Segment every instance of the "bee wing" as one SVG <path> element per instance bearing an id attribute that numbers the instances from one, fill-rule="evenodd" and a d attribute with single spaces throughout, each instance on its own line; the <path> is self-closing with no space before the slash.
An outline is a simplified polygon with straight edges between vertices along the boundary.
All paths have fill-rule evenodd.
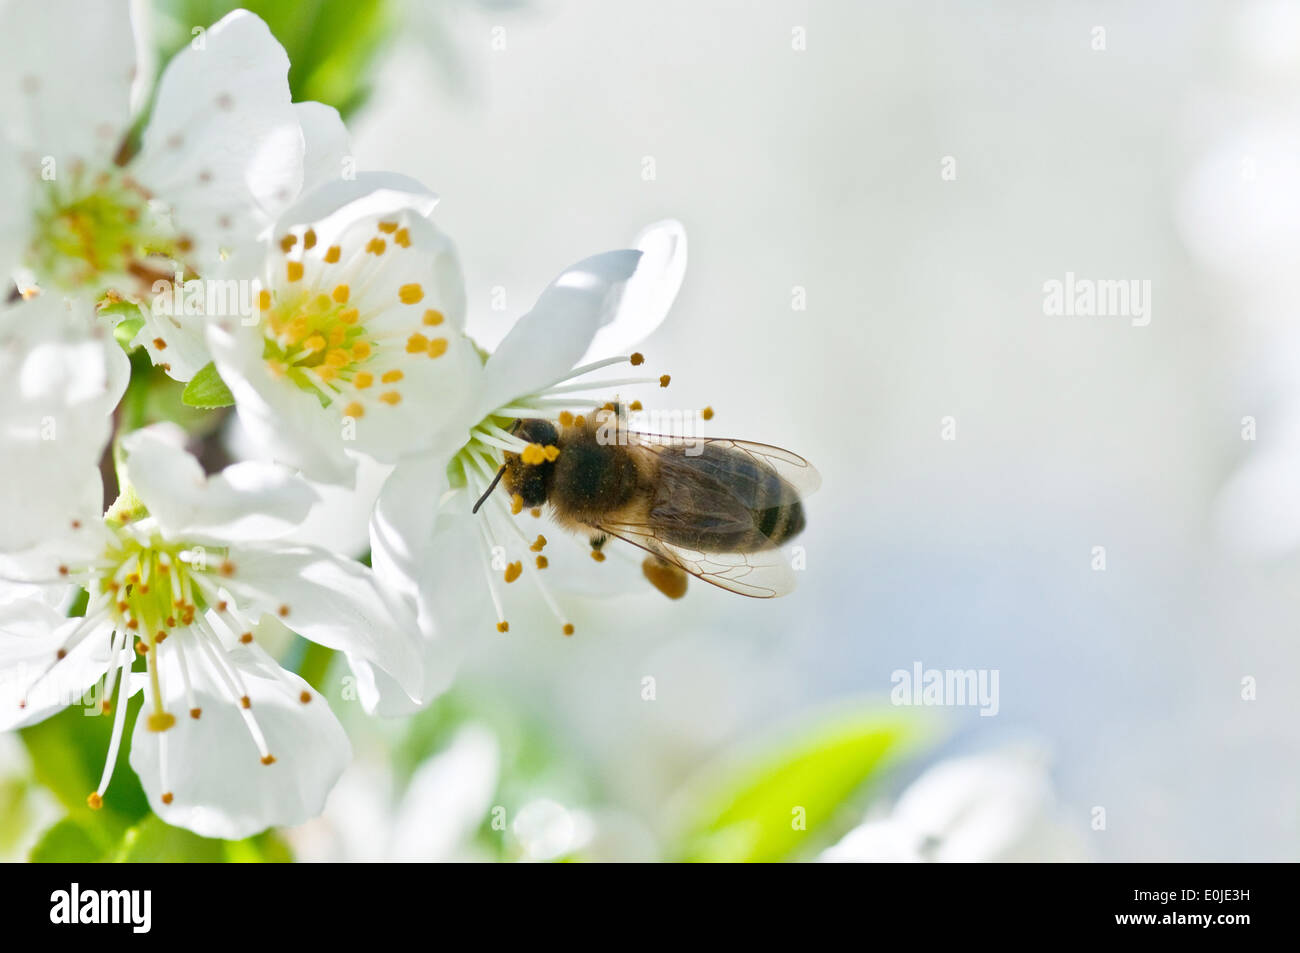
<path id="1" fill-rule="evenodd" d="M 736 593 L 756 598 L 771 598 L 789 593 L 795 586 L 794 573 L 781 550 L 774 546 L 749 553 L 715 553 L 692 550 L 669 543 L 657 536 L 653 526 L 622 522 L 603 522 L 598 527 L 602 532 L 626 541 L 655 555 L 704 581 Z"/>
<path id="2" fill-rule="evenodd" d="M 804 458 L 792 452 L 775 446 L 732 438 L 692 438 L 634 431 L 629 431 L 629 442 L 656 451 L 671 447 L 681 447 L 688 456 L 703 456 L 706 447 L 716 451 L 735 450 L 745 453 L 759 463 L 767 465 L 803 497 L 814 492 L 821 486 L 821 477 L 815 467 Z"/>

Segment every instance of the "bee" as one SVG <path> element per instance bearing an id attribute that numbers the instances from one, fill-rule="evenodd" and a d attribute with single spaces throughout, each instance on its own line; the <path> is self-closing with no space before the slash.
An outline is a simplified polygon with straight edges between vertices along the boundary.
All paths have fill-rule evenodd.
<path id="1" fill-rule="evenodd" d="M 609 538 L 619 538 L 648 552 L 641 567 L 646 578 L 669 598 L 680 598 L 686 591 L 687 573 L 731 592 L 757 598 L 777 597 L 794 589 L 794 572 L 778 548 L 806 528 L 802 498 L 821 485 L 817 471 L 802 457 L 777 447 L 735 439 L 685 438 L 628 430 L 622 409 L 616 404 L 596 414 L 564 423 L 534 417 L 515 420 L 511 432 L 529 444 L 559 449 L 543 459 L 525 462 L 522 454 L 505 452 L 503 465 L 475 508 L 475 512 L 500 481 L 519 504 L 533 509 L 547 504 L 555 521 L 564 528 L 589 538 L 595 558 L 603 558 L 602 548 Z"/>

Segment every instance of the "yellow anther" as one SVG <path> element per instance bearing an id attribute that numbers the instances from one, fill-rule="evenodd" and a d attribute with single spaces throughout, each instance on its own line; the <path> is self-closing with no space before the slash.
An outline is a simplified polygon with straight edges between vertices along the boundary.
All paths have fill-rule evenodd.
<path id="1" fill-rule="evenodd" d="M 665 388 L 669 385 L 671 378 L 669 374 L 663 374 L 659 379 L 659 381 L 661 388 Z"/>
<path id="2" fill-rule="evenodd" d="M 427 350 L 429 357 L 433 358 L 437 358 L 446 353 L 448 346 L 448 341 L 444 338 L 436 338 L 429 342 Z"/>
<path id="3" fill-rule="evenodd" d="M 370 253 L 377 255 L 382 255 L 386 249 L 386 242 L 382 239 L 377 237 L 371 239 L 367 244 L 365 250 Z"/>
<path id="4" fill-rule="evenodd" d="M 350 308 L 342 311 L 338 314 L 338 319 L 342 324 L 349 325 L 356 323 L 359 319 L 359 310 L 355 308 Z"/>
<path id="5" fill-rule="evenodd" d="M 364 414 L 364 408 L 360 403 L 355 401 L 348 404 L 343 411 L 344 416 L 352 418 L 361 418 Z"/>
<path id="6" fill-rule="evenodd" d="M 328 365 L 322 364 L 316 368 L 316 373 L 322 381 L 327 383 L 335 380 L 338 376 L 339 372 L 338 368 Z"/>
<path id="7" fill-rule="evenodd" d="M 356 341 L 352 347 L 352 356 L 357 361 L 362 361 L 366 359 L 370 356 L 372 349 L 370 344 L 366 341 Z"/>
<path id="8" fill-rule="evenodd" d="M 340 260 L 341 254 L 341 247 L 337 245 L 332 245 L 326 252 L 324 256 L 324 261 L 331 264 L 336 263 Z"/>
<path id="9" fill-rule="evenodd" d="M 309 228 L 304 234 L 303 239 L 303 246 L 305 250 L 309 250 L 314 247 L 317 241 L 317 237 L 315 231 Z"/>
<path id="10" fill-rule="evenodd" d="M 103 806 L 103 800 L 101 795 L 97 792 L 92 792 L 87 798 L 87 804 L 90 809 L 95 810 L 100 810 Z"/>
<path id="11" fill-rule="evenodd" d="M 422 334 L 416 332 L 409 337 L 406 344 L 406 349 L 407 353 L 420 353 L 429 349 L 429 340 Z"/>
<path id="12" fill-rule="evenodd" d="M 379 222 L 378 227 L 379 231 L 385 234 L 392 234 L 398 227 L 398 222 Z"/>
<path id="13" fill-rule="evenodd" d="M 543 555 L 538 555 L 536 558 L 536 565 L 539 570 L 546 569 L 548 566 L 548 559 Z"/>
<path id="14" fill-rule="evenodd" d="M 634 352 L 630 357 L 630 363 L 634 366 L 638 366 L 645 362 L 644 356 L 639 352 Z"/>
<path id="15" fill-rule="evenodd" d="M 423 299 L 424 293 L 420 284 L 416 283 L 403 284 L 399 289 L 399 298 L 401 302 L 408 305 L 417 303 Z"/>
<path id="16" fill-rule="evenodd" d="M 701 412 L 701 416 L 706 422 L 712 419 L 714 415 L 714 411 L 711 406 L 706 406 Z"/>
<path id="17" fill-rule="evenodd" d="M 270 310 L 272 305 L 271 291 L 264 289 L 259 292 L 259 304 L 261 311 Z"/>
<path id="18" fill-rule="evenodd" d="M 547 540 L 544 536 L 539 534 L 536 540 L 530 545 L 530 549 L 534 552 L 541 552 L 547 544 Z"/>
<path id="19" fill-rule="evenodd" d="M 512 583 L 522 574 L 522 563 L 517 561 L 507 565 L 504 574 L 504 579 L 507 584 Z"/>
<path id="20" fill-rule="evenodd" d="M 279 244 L 283 252 L 287 254 L 297 243 L 297 237 L 292 234 L 286 234 L 281 240 Z"/>
<path id="21" fill-rule="evenodd" d="M 380 380 L 385 383 L 395 383 L 403 379 L 404 375 L 400 369 L 393 369 L 383 373 Z"/>
<path id="22" fill-rule="evenodd" d="M 403 226 L 394 234 L 393 239 L 396 244 L 402 247 L 409 247 L 410 241 L 409 231 Z"/>
<path id="23" fill-rule="evenodd" d="M 391 406 L 397 405 L 401 400 L 401 394 L 396 391 L 388 391 L 380 394 L 379 399 Z"/>
<path id="24" fill-rule="evenodd" d="M 168 712 L 156 712 L 149 715 L 146 722 L 148 730 L 159 733 L 164 732 L 172 727 L 175 723 L 175 716 Z"/>
<path id="25" fill-rule="evenodd" d="M 330 366 L 337 368 L 341 368 L 352 362 L 352 358 L 348 351 L 341 349 L 333 349 L 328 352 L 325 357 L 325 363 Z"/>
<path id="26" fill-rule="evenodd" d="M 357 373 L 353 380 L 354 386 L 359 389 L 365 389 L 370 387 L 373 383 L 374 378 L 371 373 L 362 371 Z"/>
<path id="27" fill-rule="evenodd" d="M 444 315 L 436 309 L 428 309 L 424 312 L 423 319 L 423 324 L 427 326 L 436 326 L 442 324 L 444 320 Z"/>
<path id="28" fill-rule="evenodd" d="M 346 329 L 340 325 L 336 325 L 330 330 L 329 339 L 329 343 L 331 347 L 337 347 L 344 343 L 346 336 Z"/>
<path id="29" fill-rule="evenodd" d="M 333 300 L 341 304 L 346 304 L 349 299 L 350 293 L 350 287 L 346 284 L 340 284 L 333 289 L 332 296 Z"/>
<path id="30" fill-rule="evenodd" d="M 303 347 L 312 352 L 320 351 L 326 349 L 326 340 L 321 334 L 317 333 L 312 335 L 303 342 Z"/>
<path id="31" fill-rule="evenodd" d="M 630 403 L 629 408 L 632 411 L 640 411 L 644 408 L 642 404 L 639 400 L 635 400 Z"/>
<path id="32" fill-rule="evenodd" d="M 300 280 L 303 276 L 304 269 L 302 262 L 291 261 L 287 263 L 286 271 L 288 281 L 293 282 Z"/>
<path id="33" fill-rule="evenodd" d="M 570 623 L 565 623 L 562 631 L 565 636 L 570 636 L 574 634 L 575 630 L 574 626 Z"/>
<path id="34" fill-rule="evenodd" d="M 497 631 L 500 633 L 504 633 L 508 632 L 509 628 L 509 623 L 505 620 L 498 622 L 497 627 Z"/>
<path id="35" fill-rule="evenodd" d="M 523 510 L 523 501 L 522 496 L 516 493 L 511 496 L 511 511 L 513 515 L 517 515 Z"/>

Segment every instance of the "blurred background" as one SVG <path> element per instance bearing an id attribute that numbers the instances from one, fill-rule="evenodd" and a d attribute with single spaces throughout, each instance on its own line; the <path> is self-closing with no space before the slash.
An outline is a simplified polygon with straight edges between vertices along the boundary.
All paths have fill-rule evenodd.
<path id="1" fill-rule="evenodd" d="M 319 859 L 826 859 L 1294 860 L 1300 857 L 1300 701 L 1295 619 L 1300 590 L 1300 315 L 1295 306 L 1300 233 L 1300 5 L 1274 2 L 1000 3 L 975 7 L 899 2 L 447 2 L 251 3 L 289 50 L 296 99 L 322 99 L 344 110 L 360 167 L 411 174 L 443 196 L 436 218 L 462 252 L 475 338 L 491 347 L 565 264 L 628 243 L 643 225 L 671 216 L 685 223 L 691 256 L 677 306 L 642 350 L 673 376 L 671 407 L 717 411 L 704 432 L 777 444 L 808 457 L 825 481 L 807 505 L 806 567 L 792 596 L 767 603 L 696 585 L 681 604 L 640 588 L 601 598 L 566 595 L 580 635 L 562 640 L 543 627 L 479 641 L 448 696 L 411 722 L 373 722 L 336 697 L 357 754 L 321 820 L 275 836 L 274 854 Z M 1067 277 L 1150 282 L 1150 319 L 1046 314 L 1044 284 Z M 893 706 L 893 672 L 923 668 L 997 672 L 997 714 L 969 706 Z M 56 811 L 14 744 L 0 750 L 12 823 L 6 849 L 20 857 Z M 161 59 L 230 4 L 160 2 L 152 7 Z"/>

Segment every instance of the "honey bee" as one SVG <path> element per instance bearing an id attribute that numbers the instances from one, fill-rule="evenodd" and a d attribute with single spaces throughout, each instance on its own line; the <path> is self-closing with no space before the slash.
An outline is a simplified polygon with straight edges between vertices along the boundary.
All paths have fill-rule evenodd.
<path id="1" fill-rule="evenodd" d="M 648 552 L 641 567 L 648 581 L 671 599 L 685 594 L 688 573 L 729 591 L 756 598 L 778 597 L 794 589 L 794 571 L 777 547 L 796 537 L 806 526 L 802 497 L 821 485 L 817 471 L 802 457 L 777 447 L 735 439 L 683 438 L 628 430 L 621 408 L 616 404 L 586 419 L 578 416 L 572 423 L 536 418 L 516 419 L 511 432 L 531 445 L 559 449 L 529 463 L 520 454 L 506 452 L 503 465 L 475 508 L 475 512 L 501 480 L 518 505 L 533 508 L 548 505 L 556 523 L 590 539 L 595 557 L 603 558 L 601 548 L 610 537 L 621 539 Z"/>

